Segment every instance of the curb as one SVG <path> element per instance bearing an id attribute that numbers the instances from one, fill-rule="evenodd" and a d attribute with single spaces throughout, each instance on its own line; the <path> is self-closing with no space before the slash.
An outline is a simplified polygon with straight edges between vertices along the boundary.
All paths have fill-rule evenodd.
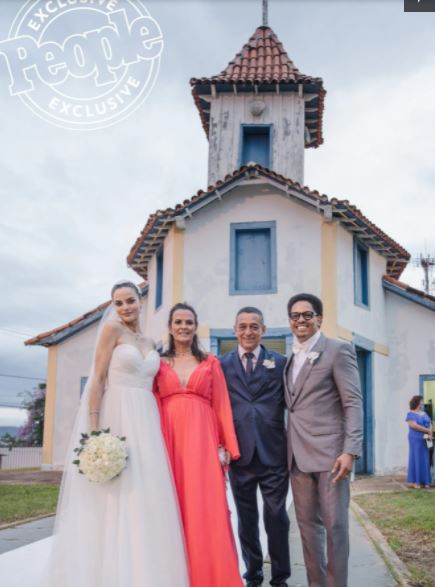
<path id="1" fill-rule="evenodd" d="M 4 524 L 0 524 L 0 531 L 16 527 L 32 522 L 40 520 L 46 518 L 54 516 L 55 514 L 53 511 L 52 513 L 42 514 L 41 515 L 12 522 Z"/>
<path id="2" fill-rule="evenodd" d="M 396 554 L 389 545 L 387 541 L 381 532 L 372 522 L 364 510 L 351 499 L 350 507 L 357 520 L 364 529 L 378 552 L 388 568 L 394 579 L 400 587 L 410 587 L 410 574 L 405 564 Z"/>

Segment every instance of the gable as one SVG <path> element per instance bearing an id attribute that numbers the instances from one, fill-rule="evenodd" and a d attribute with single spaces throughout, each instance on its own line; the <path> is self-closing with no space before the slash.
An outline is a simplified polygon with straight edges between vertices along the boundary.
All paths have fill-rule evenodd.
<path id="1" fill-rule="evenodd" d="M 356 235 L 368 248 L 372 248 L 387 259 L 387 274 L 395 278 L 399 278 L 410 258 L 410 254 L 402 247 L 371 222 L 355 207 L 346 200 L 331 199 L 278 174 L 255 164 L 250 164 L 242 167 L 226 177 L 224 181 L 219 181 L 205 191 L 199 190 L 196 195 L 173 208 L 158 211 L 150 216 L 144 228 L 133 246 L 127 259 L 127 264 L 146 280 L 148 279 L 148 264 L 162 244 L 172 226 L 184 229 L 189 219 L 214 202 L 230 198 L 235 186 L 265 186 L 281 193 L 287 198 L 300 204 L 329 222 L 337 222 L 351 233 Z"/>

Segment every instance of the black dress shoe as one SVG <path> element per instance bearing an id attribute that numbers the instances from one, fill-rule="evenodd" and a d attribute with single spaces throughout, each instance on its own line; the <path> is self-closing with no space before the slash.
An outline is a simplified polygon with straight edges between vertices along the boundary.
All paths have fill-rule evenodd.
<path id="1" fill-rule="evenodd" d="M 246 587 L 259 587 L 261 586 L 263 581 L 257 580 L 253 580 L 255 581 L 249 581 L 246 583 Z"/>

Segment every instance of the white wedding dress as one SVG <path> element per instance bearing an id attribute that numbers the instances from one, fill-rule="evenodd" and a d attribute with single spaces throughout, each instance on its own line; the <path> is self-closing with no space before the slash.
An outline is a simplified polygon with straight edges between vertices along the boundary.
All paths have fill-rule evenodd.
<path id="1" fill-rule="evenodd" d="M 189 583 L 180 518 L 160 424 L 158 408 L 152 389 L 154 377 L 159 367 L 159 354 L 155 351 L 149 352 L 145 358 L 136 346 L 124 343 L 115 347 L 110 364 L 106 388 L 100 408 L 100 428 L 110 428 L 112 433 L 125 437 L 129 455 L 126 467 L 119 477 L 103 485 L 92 484 L 70 462 L 75 458 L 72 449 L 77 445 L 87 417 L 87 395 L 85 391 L 74 429 L 67 465 L 63 480 L 50 561 L 41 585 L 48 587 L 187 587 Z"/>
<path id="2" fill-rule="evenodd" d="M 101 407 L 101 427 L 110 427 L 112 432 L 126 436 L 129 454 L 127 467 L 119 477 L 105 485 L 91 484 L 72 463 L 75 457 L 72 451 L 79 444 L 80 434 L 87 429 L 87 395 L 83 395 L 68 454 L 55 528 L 55 535 L 9 552 L 0 556 L 0 581 L 9 587 L 189 587 L 185 553 L 174 489 L 160 427 L 160 420 L 156 402 L 151 392 L 154 376 L 160 366 L 158 352 L 152 351 L 144 359 L 136 347 L 123 343 L 115 348 L 109 369 L 108 384 Z M 227 490 L 234 535 L 237 537 L 237 519 L 231 491 Z M 260 521 L 260 537 L 264 553 L 268 551 L 265 531 Z M 245 570 L 237 540 L 241 573 Z"/>

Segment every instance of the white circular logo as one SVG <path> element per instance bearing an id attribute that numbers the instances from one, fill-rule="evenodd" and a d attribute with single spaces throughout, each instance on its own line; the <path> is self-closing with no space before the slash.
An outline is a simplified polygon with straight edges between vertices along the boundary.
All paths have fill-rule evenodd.
<path id="1" fill-rule="evenodd" d="M 109 126 L 126 118 L 140 106 L 150 93 L 157 78 L 163 46 L 162 31 L 140 0 L 29 0 L 20 10 L 11 26 L 8 39 L 0 42 L 0 54 L 5 57 L 11 81 L 9 88 L 11 95 L 18 96 L 33 112 L 46 121 L 66 129 L 91 130 Z"/>

